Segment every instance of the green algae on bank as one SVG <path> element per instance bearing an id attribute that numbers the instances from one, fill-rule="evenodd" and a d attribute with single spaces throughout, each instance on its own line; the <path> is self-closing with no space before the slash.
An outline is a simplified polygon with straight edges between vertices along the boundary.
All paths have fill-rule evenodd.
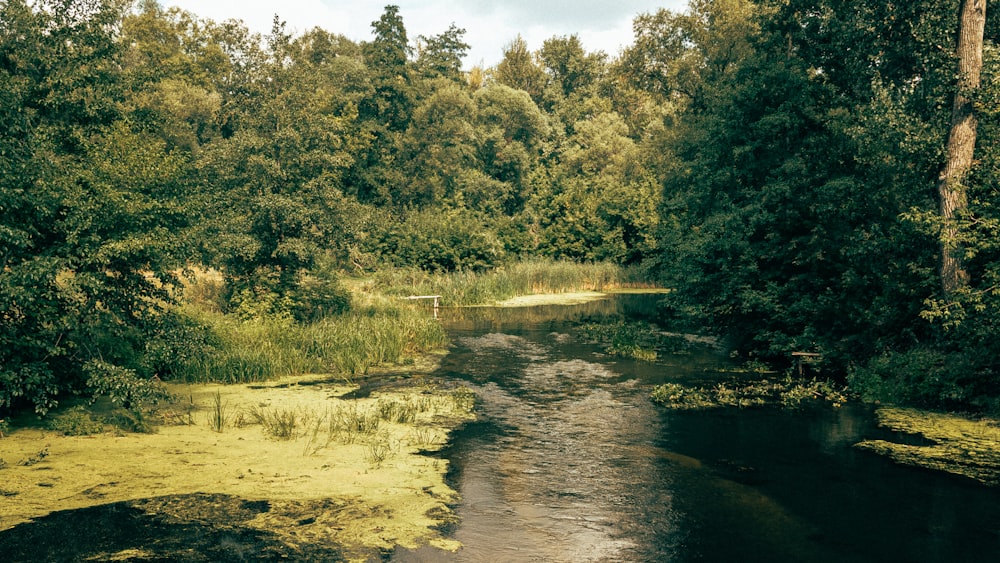
<path id="1" fill-rule="evenodd" d="M 458 497 L 445 481 L 448 461 L 425 454 L 445 447 L 451 432 L 474 417 L 471 391 L 441 386 L 418 375 L 352 399 L 359 386 L 323 373 L 256 384 L 169 384 L 169 391 L 182 401 L 162 408 L 179 412 L 153 434 L 100 433 L 86 436 L 64 436 L 43 428 L 19 428 L 1 441 L 3 458 L 26 461 L 0 469 L 0 552 L 20 554 L 8 561 L 71 560 L 229 560 L 218 554 L 218 542 L 266 555 L 263 559 L 369 561 L 372 553 L 387 553 L 396 548 L 429 545 L 452 552 L 461 546 L 440 531 L 454 519 L 451 507 Z M 76 541 L 71 527 L 90 518 L 108 525 L 101 541 Z M 271 432 L 253 413 L 280 413 L 292 422 L 286 436 Z M 204 535 L 212 539 L 184 544 L 183 537 Z"/>
<path id="2" fill-rule="evenodd" d="M 868 440 L 858 443 L 856 447 L 872 451 L 889 457 L 897 463 L 943 471 L 967 477 L 991 486 L 1000 485 L 1000 422 L 992 419 L 981 419 L 975 420 L 952 414 L 937 413 L 912 409 L 885 407 L 875 411 L 880 425 L 895 432 L 921 436 L 929 441 L 930 445 L 914 445 L 882 440 Z"/>

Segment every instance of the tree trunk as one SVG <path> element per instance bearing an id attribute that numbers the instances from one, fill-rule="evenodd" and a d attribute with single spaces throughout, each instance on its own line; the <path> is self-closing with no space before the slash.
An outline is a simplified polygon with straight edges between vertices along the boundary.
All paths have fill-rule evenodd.
<path id="1" fill-rule="evenodd" d="M 971 95 L 980 88 L 983 59 L 983 44 L 986 10 L 986 0 L 963 0 L 960 9 L 957 50 L 959 81 L 953 104 L 950 131 L 947 148 L 947 160 L 937 182 L 940 200 L 940 213 L 943 223 L 941 238 L 941 285 L 946 295 L 951 294 L 968 284 L 968 275 L 964 268 L 963 249 L 959 236 L 958 219 L 967 207 L 967 197 L 964 183 L 972 165 L 977 133 L 978 120 Z"/>

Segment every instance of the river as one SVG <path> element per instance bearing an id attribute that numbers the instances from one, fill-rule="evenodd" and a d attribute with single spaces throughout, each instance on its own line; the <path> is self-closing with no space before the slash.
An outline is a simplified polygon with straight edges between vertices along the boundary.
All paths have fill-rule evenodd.
<path id="1" fill-rule="evenodd" d="M 960 477 L 902 466 L 852 446 L 863 439 L 884 436 L 868 407 L 857 405 L 800 410 L 760 409 L 668 412 L 648 399 L 654 385 L 669 381 L 702 383 L 729 378 L 727 354 L 706 346 L 681 353 L 661 353 L 655 362 L 642 362 L 607 356 L 577 330 L 583 322 L 609 322 L 646 315 L 655 309 L 655 296 L 622 296 L 590 304 L 519 309 L 445 310 L 441 316 L 455 344 L 436 375 L 469 386 L 478 394 L 478 420 L 455 435 L 451 446 L 440 454 L 450 461 L 449 479 L 462 498 L 455 508 L 459 521 L 446 532 L 464 545 L 456 554 L 431 548 L 395 550 L 393 562 L 766 561 L 936 562 L 996 560 L 1000 551 L 1000 492 Z"/>

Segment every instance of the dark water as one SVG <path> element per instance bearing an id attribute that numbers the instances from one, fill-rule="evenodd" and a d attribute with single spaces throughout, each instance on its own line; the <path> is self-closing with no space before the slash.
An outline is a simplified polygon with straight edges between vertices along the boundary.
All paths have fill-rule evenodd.
<path id="1" fill-rule="evenodd" d="M 829 561 L 916 562 L 1000 560 L 1000 492 L 957 477 L 897 465 L 851 446 L 862 439 L 881 436 L 869 410 L 861 406 L 807 411 L 724 410 L 696 413 L 665 412 L 648 399 L 652 386 L 660 382 L 724 379 L 725 355 L 710 349 L 660 357 L 654 364 L 611 358 L 581 338 L 576 328 L 581 322 L 640 315 L 654 307 L 650 297 L 625 297 L 584 306 L 482 311 L 443 315 L 455 344 L 439 375 L 465 382 L 481 397 L 479 420 L 459 433 L 445 456 L 453 463 L 450 478 L 463 499 L 456 508 L 460 521 L 449 534 L 465 546 L 455 555 L 430 548 L 396 551 L 394 561 L 679 561 Z"/>

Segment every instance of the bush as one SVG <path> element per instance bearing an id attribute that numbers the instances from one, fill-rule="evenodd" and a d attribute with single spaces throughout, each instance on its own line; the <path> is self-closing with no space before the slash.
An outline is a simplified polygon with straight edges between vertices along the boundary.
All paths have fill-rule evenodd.
<path id="1" fill-rule="evenodd" d="M 53 416 L 47 425 L 50 429 L 66 436 L 81 436 L 97 434 L 104 431 L 104 423 L 94 419 L 88 411 L 83 406 L 76 406 Z"/>
<path id="2" fill-rule="evenodd" d="M 983 378 L 976 377 L 977 369 L 966 355 L 955 353 L 948 353 L 932 349 L 920 348 L 902 352 L 890 352 L 875 358 L 865 366 L 851 370 L 848 377 L 849 386 L 866 401 L 925 407 L 961 407 L 983 391 L 977 388 Z"/>
<path id="3" fill-rule="evenodd" d="M 313 271 L 308 273 L 304 272 L 298 276 L 296 287 L 290 292 L 291 304 L 291 313 L 295 319 L 301 322 L 310 322 L 319 320 L 328 316 L 344 314 L 350 307 L 350 294 L 342 285 L 330 265 L 325 264 L 316 267 Z"/>
<path id="4" fill-rule="evenodd" d="M 20 366 L 15 369 L 4 368 L 0 370 L 0 408 L 10 409 L 23 402 L 32 405 L 37 414 L 44 415 L 58 404 L 55 397 L 59 391 L 59 383 L 55 375 L 46 363 L 39 362 Z"/>
<path id="5" fill-rule="evenodd" d="M 145 350 L 139 363 L 140 373 L 147 378 L 157 377 L 161 379 L 169 379 L 191 362 L 209 352 L 218 342 L 207 325 L 200 323 L 181 308 L 161 316 L 158 330 L 145 344 Z"/>
<path id="6" fill-rule="evenodd" d="M 452 210 L 432 209 L 413 213 L 393 228 L 387 228 L 380 232 L 372 242 L 374 252 L 381 255 L 397 267 L 415 267 L 431 272 L 451 272 L 461 270 L 480 271 L 497 265 L 502 262 L 506 254 L 504 247 L 494 230 L 476 214 L 468 211 L 462 212 Z"/>
<path id="7" fill-rule="evenodd" d="M 87 384 L 95 396 L 103 395 L 109 397 L 113 403 L 124 408 L 137 411 L 145 405 L 155 404 L 170 397 L 158 379 L 145 379 L 138 377 L 134 370 L 115 365 L 99 360 L 90 360 L 84 364 L 84 371 L 87 376 Z"/>

